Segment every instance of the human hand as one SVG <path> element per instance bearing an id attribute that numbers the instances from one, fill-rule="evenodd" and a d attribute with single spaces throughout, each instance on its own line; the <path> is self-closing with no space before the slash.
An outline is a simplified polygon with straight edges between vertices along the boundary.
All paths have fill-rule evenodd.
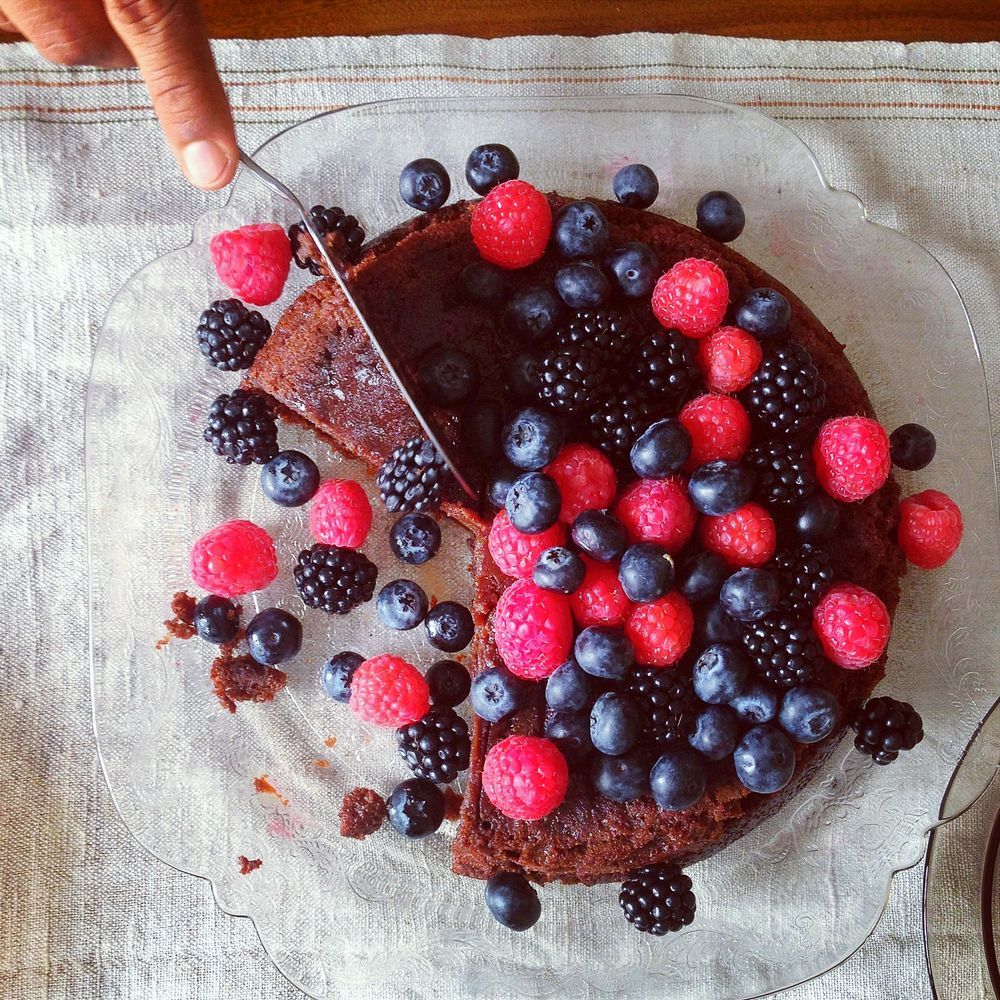
<path id="1" fill-rule="evenodd" d="M 239 161 L 231 110 L 216 69 L 196 0 L 0 0 L 0 30 L 18 32 L 27 38 L 49 61 L 69 65 L 89 64 L 107 67 L 137 66 L 151 95 L 153 107 L 172 151 L 190 182 L 203 189 L 220 189 L 232 180 Z"/>

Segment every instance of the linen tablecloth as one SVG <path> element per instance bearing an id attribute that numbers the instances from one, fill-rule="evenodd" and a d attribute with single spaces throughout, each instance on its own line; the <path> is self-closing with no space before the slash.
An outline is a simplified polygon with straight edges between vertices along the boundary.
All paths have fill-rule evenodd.
<path id="1" fill-rule="evenodd" d="M 26 46 L 1 46 L 0 51 L 0 409 L 2 589 L 5 623 L 0 632 L 4 697 L 0 720 L 0 995 L 19 998 L 143 998 L 290 997 L 297 994 L 266 961 L 250 923 L 217 912 L 207 884 L 165 868 L 133 841 L 118 819 L 100 773 L 91 732 L 85 618 L 86 582 L 82 421 L 87 372 L 103 312 L 116 288 L 141 264 L 188 240 L 195 216 L 224 196 L 197 193 L 182 180 L 158 135 L 145 92 L 133 72 L 59 68 L 45 64 Z M 489 92 L 685 92 L 753 106 L 788 123 L 813 148 L 832 185 L 858 193 L 874 220 L 900 230 L 938 256 L 959 286 L 980 339 L 995 404 L 1000 360 L 997 175 L 1000 145 L 1000 45 L 777 42 L 679 35 L 633 34 L 592 39 L 553 37 L 471 40 L 439 36 L 218 43 L 216 53 L 245 145 L 252 148 L 279 127 L 336 105 L 403 95 Z M 919 997 L 930 995 L 921 940 L 919 868 L 897 877 L 887 913 L 870 941 L 838 970 L 782 995 L 789 1000 Z M 949 932 L 970 970 L 960 996 L 981 996 L 974 937 L 958 911 Z"/>

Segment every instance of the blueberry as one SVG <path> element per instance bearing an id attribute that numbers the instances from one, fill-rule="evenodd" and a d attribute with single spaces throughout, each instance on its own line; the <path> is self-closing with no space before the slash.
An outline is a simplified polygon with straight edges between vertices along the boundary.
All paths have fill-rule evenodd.
<path id="1" fill-rule="evenodd" d="M 781 726 L 796 742 L 809 744 L 817 742 L 828 736 L 835 728 L 840 718 L 840 706 L 835 696 L 825 689 L 813 686 L 798 686 L 787 691 L 783 699 L 778 718 Z"/>
<path id="2" fill-rule="evenodd" d="M 438 161 L 428 158 L 419 158 L 407 164 L 401 172 L 399 183 L 399 192 L 404 202 L 409 206 L 419 211 L 428 212 L 438 209 L 446 202 L 450 192 L 450 179 L 446 170 Z"/>
<path id="3" fill-rule="evenodd" d="M 453 407 L 465 402 L 478 389 L 479 373 L 475 360 L 463 350 L 442 343 L 431 349 L 420 362 L 417 371 L 418 384 L 429 401 L 438 406 Z"/>
<path id="4" fill-rule="evenodd" d="M 620 802 L 632 801 L 649 792 L 649 757 L 645 750 L 640 749 L 616 756 L 597 754 L 592 767 L 591 776 L 595 790 L 606 798 Z"/>
<path id="5" fill-rule="evenodd" d="M 320 683 L 327 696 L 341 703 L 348 703 L 350 699 L 351 683 L 354 672 L 364 659 L 361 655 L 352 651 L 342 651 L 323 664 L 320 670 Z"/>
<path id="6" fill-rule="evenodd" d="M 691 440 L 689 432 L 676 419 L 666 418 L 654 423 L 637 438 L 631 449 L 630 458 L 633 469 L 640 478 L 661 479 L 680 469 L 689 458 L 691 449 Z"/>
<path id="7" fill-rule="evenodd" d="M 199 638 L 214 644 L 221 644 L 231 642 L 235 639 L 239 626 L 239 613 L 234 601 L 215 595 L 208 595 L 197 602 L 194 612 L 193 623 Z"/>
<path id="8" fill-rule="evenodd" d="M 470 693 L 471 679 L 466 668 L 455 660 L 443 659 L 434 663 L 427 671 L 425 676 L 433 704 L 438 707 L 453 707 L 463 702 Z"/>
<path id="9" fill-rule="evenodd" d="M 757 337 L 763 339 L 777 336 L 786 330 L 791 318 L 791 307 L 786 297 L 776 290 L 768 288 L 756 288 L 748 292 L 736 312 L 736 325 Z"/>
<path id="10" fill-rule="evenodd" d="M 278 608 L 269 608 L 261 611 L 253 617 L 247 626 L 246 635 L 248 649 L 253 659 L 262 664 L 272 665 L 284 662 L 295 656 L 300 650 L 302 638 L 302 627 L 299 619 L 288 612 Z"/>
<path id="11" fill-rule="evenodd" d="M 688 485 L 688 492 L 693 505 L 701 513 L 714 516 L 727 514 L 742 506 L 750 499 L 753 492 L 755 477 L 753 470 L 737 462 L 717 459 L 701 466 L 692 473 Z"/>
<path id="12" fill-rule="evenodd" d="M 721 760 L 733 753 L 739 735 L 740 723 L 730 709 L 721 705 L 708 705 L 697 716 L 694 728 L 688 738 L 690 746 L 710 760 Z"/>
<path id="13" fill-rule="evenodd" d="M 408 838 L 415 839 L 425 837 L 435 832 L 443 822 L 445 805 L 443 791 L 427 779 L 413 778 L 400 783 L 392 792 L 387 801 L 387 817 L 390 824 L 397 832 Z"/>
<path id="14" fill-rule="evenodd" d="M 728 704 L 745 689 L 751 670 L 751 665 L 748 657 L 742 648 L 733 644 L 716 643 L 707 647 L 694 663 L 692 676 L 694 690 L 699 699 L 709 704 Z"/>
<path id="15" fill-rule="evenodd" d="M 477 460 L 485 464 L 491 464 L 500 454 L 500 439 L 504 422 L 504 407 L 497 399 L 478 397 L 469 401 L 461 413 L 459 422 L 461 443 L 467 454 L 475 456 Z"/>
<path id="16" fill-rule="evenodd" d="M 628 547 L 621 558 L 618 571 L 618 578 L 626 595 L 631 601 L 641 603 L 653 601 L 667 593 L 672 588 L 674 581 L 674 563 L 672 557 L 663 546 L 653 542 L 639 542 Z"/>
<path id="17" fill-rule="evenodd" d="M 817 493 L 802 502 L 795 512 L 793 524 L 795 533 L 803 542 L 817 543 L 827 541 L 835 535 L 840 521 L 840 505 L 825 493 Z"/>
<path id="18" fill-rule="evenodd" d="M 535 564 L 532 575 L 534 583 L 542 589 L 568 595 L 574 592 L 583 581 L 587 569 L 580 556 L 566 547 L 556 546 L 544 551 Z"/>
<path id="19" fill-rule="evenodd" d="M 453 601 L 443 601 L 431 608 L 424 620 L 424 626 L 427 638 L 431 645 L 444 652 L 453 653 L 465 648 L 472 640 L 474 629 L 472 615 L 466 607 Z"/>
<path id="20" fill-rule="evenodd" d="M 769 570 L 751 567 L 739 570 L 728 578 L 721 588 L 720 601 L 726 613 L 734 620 L 746 623 L 759 620 L 776 608 L 781 596 L 780 584 L 776 575 Z"/>
<path id="21" fill-rule="evenodd" d="M 595 510 L 585 510 L 574 520 L 572 528 L 572 539 L 577 547 L 598 561 L 609 562 L 620 557 L 624 551 L 627 544 L 627 535 L 624 526 L 610 514 L 605 511 Z"/>
<path id="22" fill-rule="evenodd" d="M 634 649 L 622 629 L 611 626 L 591 626 L 581 630 L 575 639 L 574 652 L 577 664 L 587 673 L 593 676 L 608 679 L 621 679 L 634 663 Z"/>
<path id="23" fill-rule="evenodd" d="M 586 201 L 573 201 L 563 207 L 557 214 L 553 223 L 552 238 L 559 252 L 566 258 L 592 257 L 600 254 L 606 249 L 609 239 L 609 227 L 603 212 L 593 203 Z"/>
<path id="24" fill-rule="evenodd" d="M 717 554 L 700 549 L 682 561 L 678 573 L 678 590 L 690 602 L 697 602 L 718 596 L 723 584 L 730 574 L 730 568 L 725 559 Z"/>
<path id="25" fill-rule="evenodd" d="M 484 261 L 474 261 L 463 268 L 460 278 L 465 295 L 472 301 L 491 307 L 499 306 L 506 294 L 508 287 L 508 280 L 504 271 L 495 265 Z"/>
<path id="26" fill-rule="evenodd" d="M 736 697 L 730 702 L 730 706 L 737 715 L 745 721 L 754 724 L 769 722 L 777 716 L 781 699 L 779 692 L 773 687 L 761 680 L 754 679 L 750 681 Z"/>
<path id="27" fill-rule="evenodd" d="M 626 753 L 635 745 L 642 733 L 642 713 L 638 705 L 629 695 L 616 691 L 608 691 L 597 698 L 591 710 L 590 719 L 590 737 L 594 748 L 604 754 L 615 755 Z"/>
<path id="28" fill-rule="evenodd" d="M 551 414 L 536 408 L 529 407 L 521 410 L 505 425 L 502 438 L 504 454 L 513 465 L 522 470 L 531 471 L 540 470 L 553 461 L 562 447 L 564 438 L 562 428 L 558 420 Z"/>
<path id="29" fill-rule="evenodd" d="M 773 726 L 756 725 L 745 734 L 733 754 L 733 758 L 737 776 L 744 786 L 754 792 L 769 794 L 779 791 L 787 785 L 793 775 L 795 767 L 795 754 L 793 745 L 785 734 Z"/>
<path id="30" fill-rule="evenodd" d="M 472 708 L 476 715 L 488 722 L 496 723 L 519 708 L 523 702 L 526 691 L 525 683 L 501 667 L 494 667 L 481 672 L 474 677 L 471 682 L 470 701 Z"/>
<path id="31" fill-rule="evenodd" d="M 506 329 L 526 344 L 533 345 L 543 342 L 556 327 L 564 312 L 564 306 L 561 300 L 551 288 L 545 286 L 533 285 L 517 290 L 512 294 L 503 311 L 503 323 Z"/>
<path id="32" fill-rule="evenodd" d="M 488 497 L 491 504 L 497 509 L 505 507 L 507 495 L 514 481 L 520 472 L 507 462 L 493 473 L 488 486 Z"/>
<path id="33" fill-rule="evenodd" d="M 745 224 L 745 215 L 741 204 L 733 195 L 723 191 L 713 191 L 705 194 L 698 202 L 696 211 L 697 219 L 697 228 L 706 235 L 721 242 L 729 242 L 737 238 L 743 231 Z"/>
<path id="34" fill-rule="evenodd" d="M 428 598 L 423 589 L 413 581 L 405 579 L 398 579 L 388 583 L 379 590 L 376 601 L 376 610 L 379 618 L 388 628 L 396 630 L 409 630 L 418 626 L 428 614 Z"/>
<path id="35" fill-rule="evenodd" d="M 539 360 L 534 354 L 523 352 L 515 356 L 506 368 L 506 385 L 509 395 L 514 399 L 526 402 L 536 402 L 538 398 L 538 390 L 540 385 Z"/>
<path id="36" fill-rule="evenodd" d="M 556 272 L 554 282 L 556 290 L 564 302 L 573 309 L 595 308 L 605 303 L 611 295 L 610 283 L 601 270 L 592 263 L 583 261 L 566 264 Z"/>
<path id="37" fill-rule="evenodd" d="M 524 931 L 533 926 L 540 918 L 541 908 L 537 893 L 531 884 L 521 874 L 502 872 L 493 876 L 487 881 L 485 889 L 485 899 L 487 908 L 496 921 L 514 931 Z"/>
<path id="38" fill-rule="evenodd" d="M 506 497 L 505 506 L 511 524 L 519 531 L 526 534 L 537 534 L 550 528 L 558 521 L 561 505 L 561 496 L 557 485 L 551 477 L 541 472 L 528 472 L 522 474 L 515 479 Z"/>
<path id="39" fill-rule="evenodd" d="M 295 450 L 281 451 L 261 468 L 260 483 L 262 491 L 273 502 L 284 507 L 298 507 L 309 501 L 317 492 L 320 482 L 320 473 L 314 461 L 303 453 Z"/>
<path id="40" fill-rule="evenodd" d="M 591 744 L 588 718 L 585 714 L 559 711 L 547 716 L 543 729 L 544 736 L 554 742 L 569 762 L 575 762 L 586 756 L 592 748 Z"/>
<path id="41" fill-rule="evenodd" d="M 574 660 L 569 660 L 562 664 L 548 677 L 545 687 L 545 697 L 547 705 L 555 711 L 576 712 L 582 710 L 586 705 L 591 693 L 591 682 L 588 675 L 582 670 Z"/>
<path id="42" fill-rule="evenodd" d="M 907 423 L 895 429 L 890 436 L 890 453 L 893 464 L 900 468 L 911 471 L 918 471 L 930 464 L 936 454 L 936 439 L 930 430 L 916 423 Z"/>
<path id="43" fill-rule="evenodd" d="M 604 258 L 605 267 L 613 276 L 619 290 L 628 298 L 645 298 L 649 296 L 661 272 L 657 255 L 649 246 L 641 242 L 633 241 L 611 251 Z"/>
<path id="44" fill-rule="evenodd" d="M 705 645 L 717 642 L 740 642 L 742 638 L 742 626 L 726 613 L 720 602 L 716 600 L 705 605 L 695 617 L 695 637 L 698 644 Z"/>
<path id="45" fill-rule="evenodd" d="M 417 512 L 403 515 L 393 525 L 390 531 L 390 547 L 398 559 L 412 565 L 421 565 L 431 559 L 437 552 L 441 543 L 441 530 L 436 520 L 428 514 Z"/>
<path id="46" fill-rule="evenodd" d="M 651 168 L 643 164 L 628 164 L 618 170 L 614 176 L 612 184 L 615 196 L 620 203 L 628 207 L 643 209 L 650 207 L 657 198 L 659 191 L 659 184 L 656 175 Z"/>
<path id="47" fill-rule="evenodd" d="M 497 143 L 490 143 L 475 147 L 467 158 L 465 170 L 467 180 L 471 188 L 479 195 L 486 195 L 492 188 L 501 183 L 519 178 L 519 163 L 513 151 L 505 145 Z"/>
<path id="48" fill-rule="evenodd" d="M 691 807 L 703 796 L 706 785 L 706 769 L 703 759 L 691 749 L 681 747 L 666 751 L 654 764 L 649 775 L 650 790 L 659 808 L 670 811 L 680 811 Z"/>

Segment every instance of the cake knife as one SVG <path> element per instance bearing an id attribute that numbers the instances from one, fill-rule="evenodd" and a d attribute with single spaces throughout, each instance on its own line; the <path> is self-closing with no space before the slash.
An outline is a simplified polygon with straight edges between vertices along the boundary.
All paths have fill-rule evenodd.
<path id="1" fill-rule="evenodd" d="M 478 501 L 478 494 L 461 470 L 453 450 L 447 445 L 443 435 L 438 433 L 426 408 L 421 405 L 418 394 L 407 372 L 393 361 L 387 348 L 370 325 L 352 293 L 345 275 L 330 253 L 322 236 L 300 199 L 283 183 L 267 171 L 241 148 L 240 159 L 243 166 L 262 183 L 294 208 L 324 261 L 330 274 L 338 284 L 345 299 L 354 312 L 360 325 L 410 409 L 420 424 L 427 438 L 435 447 L 459 485 L 473 500 Z"/>

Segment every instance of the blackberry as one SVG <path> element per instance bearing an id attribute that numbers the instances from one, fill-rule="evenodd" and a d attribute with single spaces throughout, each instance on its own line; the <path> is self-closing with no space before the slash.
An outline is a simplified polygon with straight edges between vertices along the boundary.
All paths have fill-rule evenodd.
<path id="1" fill-rule="evenodd" d="M 760 426 L 776 434 L 797 434 L 812 427 L 826 404 L 826 385 L 807 350 L 800 344 L 790 341 L 767 353 L 761 365 L 741 397 L 752 419 Z"/>
<path id="2" fill-rule="evenodd" d="M 692 689 L 690 674 L 680 669 L 665 670 L 656 668 L 637 668 L 628 678 L 626 688 L 640 706 L 643 716 L 645 738 L 659 746 L 685 741 L 694 730 L 697 714 L 696 704 Z"/>
<path id="3" fill-rule="evenodd" d="M 569 415 L 578 414 L 593 406 L 597 398 L 603 394 L 608 385 L 610 373 L 599 351 L 584 345 L 576 345 L 568 348 L 556 348 L 546 353 L 542 358 L 538 368 L 538 396 L 540 401 L 554 411 Z"/>
<path id="4" fill-rule="evenodd" d="M 259 350 L 268 339 L 272 331 L 271 325 L 258 311 L 248 309 L 239 299 L 215 300 L 201 315 L 196 332 L 198 346 L 201 352 L 212 365 L 221 370 L 232 371 L 249 368 Z"/>
<path id="5" fill-rule="evenodd" d="M 813 609 L 825 591 L 833 583 L 834 573 L 830 558 L 825 551 L 815 546 L 805 543 L 795 548 L 783 550 L 776 555 L 770 568 L 778 575 L 781 586 L 782 596 L 778 604 L 778 609 L 806 618 L 810 617 Z"/>
<path id="6" fill-rule="evenodd" d="M 300 552 L 293 573 L 297 591 L 307 606 L 321 609 L 330 614 L 345 614 L 359 605 L 372 599 L 378 568 L 362 553 L 353 549 L 316 543 Z"/>
<path id="7" fill-rule="evenodd" d="M 794 441 L 780 438 L 761 442 L 750 447 L 744 457 L 744 462 L 752 468 L 756 475 L 756 495 L 764 503 L 779 505 L 791 504 L 807 497 L 816 492 L 817 482 L 813 461 L 807 451 Z"/>
<path id="8" fill-rule="evenodd" d="M 648 332 L 639 340 L 635 351 L 632 368 L 637 372 L 636 387 L 642 397 L 677 410 L 681 403 L 698 379 L 699 373 L 694 361 L 696 342 L 677 331 L 657 326 Z"/>
<path id="9" fill-rule="evenodd" d="M 614 463 L 622 465 L 627 463 L 630 450 L 638 437 L 647 429 L 652 419 L 651 407 L 633 392 L 625 392 L 620 395 L 607 397 L 588 415 L 591 438 L 596 446 L 605 452 Z"/>
<path id="10" fill-rule="evenodd" d="M 383 502 L 390 513 L 403 513 L 434 510 L 440 505 L 443 481 L 446 473 L 446 464 L 432 443 L 421 437 L 414 437 L 393 451 L 379 469 L 376 482 Z"/>
<path id="11" fill-rule="evenodd" d="M 354 263 L 359 259 L 365 233 L 354 216 L 346 214 L 342 208 L 335 206 L 328 208 L 317 204 L 310 209 L 310 218 L 323 237 L 331 256 L 338 257 L 349 263 Z M 307 269 L 317 277 L 322 275 L 322 261 L 315 253 L 314 244 L 301 221 L 289 227 L 288 236 L 291 245 L 293 259 L 300 268 Z"/>
<path id="12" fill-rule="evenodd" d="M 231 464 L 246 465 L 253 463 L 264 464 L 274 458 L 278 451 L 276 424 L 265 397 L 255 393 L 236 390 L 230 394 L 224 393 L 218 396 L 210 408 L 203 436 L 217 454 Z"/>
<path id="13" fill-rule="evenodd" d="M 823 664 L 822 648 L 809 620 L 787 613 L 774 612 L 757 621 L 747 624 L 743 634 L 743 643 L 762 676 L 771 684 L 786 688 L 808 683 L 815 679 Z"/>
<path id="14" fill-rule="evenodd" d="M 470 741 L 467 723 L 450 708 L 432 708 L 425 716 L 410 725 L 399 727 L 396 731 L 396 737 L 398 752 L 414 775 L 438 784 L 450 783 L 469 766 Z"/>
<path id="15" fill-rule="evenodd" d="M 876 764 L 883 765 L 891 763 L 897 758 L 900 751 L 913 749 L 924 737 L 921 717 L 910 704 L 884 696 L 871 699 L 860 708 L 851 726 L 856 731 L 855 746 L 858 751 L 872 757 Z"/>
<path id="16" fill-rule="evenodd" d="M 637 335 L 634 325 L 624 314 L 616 310 L 602 309 L 577 309 L 557 330 L 554 338 L 557 345 L 565 349 L 586 346 L 595 351 L 605 366 L 615 368 L 626 362 Z"/>
<path id="17" fill-rule="evenodd" d="M 620 892 L 619 899 L 625 918 L 639 930 L 659 936 L 686 926 L 692 922 L 697 907 L 690 878 L 675 864 L 666 863 L 647 866 L 632 874 L 623 884 Z"/>

